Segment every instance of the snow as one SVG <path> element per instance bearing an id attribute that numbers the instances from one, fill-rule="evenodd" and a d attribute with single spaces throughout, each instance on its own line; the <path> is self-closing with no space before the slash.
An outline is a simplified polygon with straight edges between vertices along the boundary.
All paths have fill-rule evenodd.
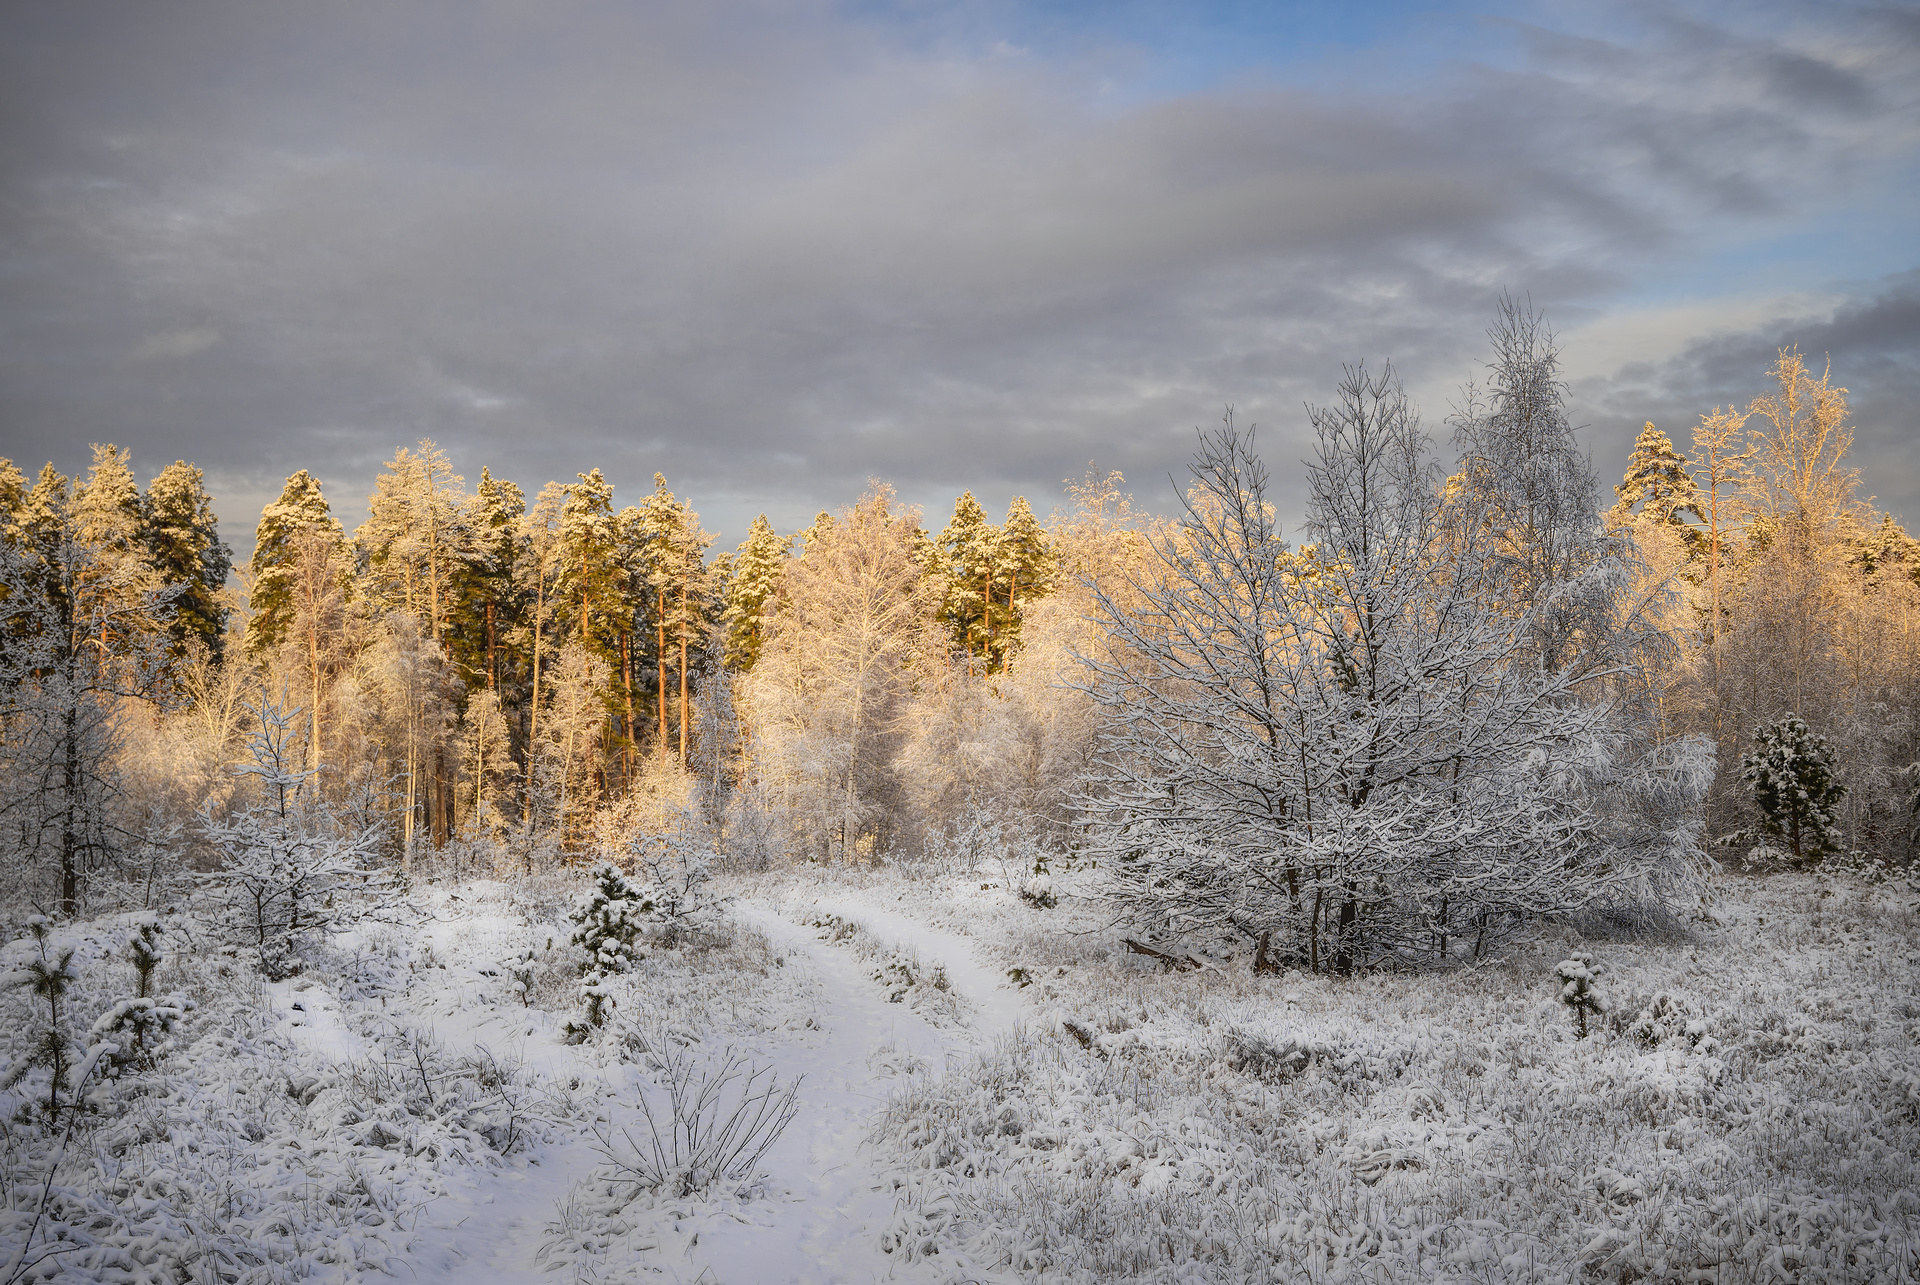
<path id="1" fill-rule="evenodd" d="M 0 1263 L 26 1263 L 25 1281 L 224 1279 L 756 1282 L 1682 1279 L 1827 1281 L 1912 1278 L 1920 1267 L 1920 1011 L 1912 997 L 1920 928 L 1901 890 L 1788 876 L 1730 884 L 1713 919 L 1664 937 L 1619 940 L 1561 925 L 1477 968 L 1402 975 L 1254 978 L 1246 954 L 1198 937 L 1185 944 L 1207 967 L 1175 973 L 1120 948 L 1077 872 L 1056 873 L 1057 910 L 1026 904 L 989 871 L 934 877 L 803 868 L 735 882 L 726 933 L 667 949 L 655 944 L 611 986 L 612 1016 L 586 1041 L 568 1043 L 584 956 L 566 943 L 577 882 L 426 888 L 414 919 L 341 930 L 288 981 L 262 981 L 246 956 L 179 943 L 156 977 L 156 992 L 195 999 L 154 1071 L 98 1085 L 77 1146 L 58 1152 L 30 1115 L 43 1071 L 8 1093 Z M 798 1090 L 796 1117 L 740 1188 L 637 1196 L 611 1183 L 595 1129 L 640 1127 L 639 1102 L 659 1105 L 662 1055 L 713 1065 L 730 1051 Z M 79 1029 L 126 991 L 129 919 L 63 927 L 82 979 L 71 1001 Z M 1597 1006 L 1581 1039 L 1554 963 L 1588 959 Z M 19 1057 L 35 1011 L 18 990 L 0 997 L 7 1059 Z M 506 963 L 530 950 L 532 987 L 525 1003 Z M 41 1225 L 25 1243 L 49 1164 L 56 1177 Z"/>

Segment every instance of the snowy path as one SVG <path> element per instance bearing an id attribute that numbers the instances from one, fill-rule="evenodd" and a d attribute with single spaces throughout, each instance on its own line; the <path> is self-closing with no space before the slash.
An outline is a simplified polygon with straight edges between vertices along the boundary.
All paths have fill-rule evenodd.
<path id="1" fill-rule="evenodd" d="M 796 1119 L 763 1160 L 766 1193 L 748 1202 L 656 1208 L 650 1250 L 631 1263 L 599 1263 L 608 1276 L 738 1285 L 806 1285 L 939 1279 L 933 1264 L 901 1264 L 880 1250 L 881 1237 L 894 1214 L 893 1185 L 864 1144 L 902 1066 L 918 1059 L 935 1067 L 1005 1029 L 1020 1017 L 1020 997 L 995 971 L 978 963 L 971 943 L 851 895 L 821 899 L 819 904 L 889 943 L 911 945 L 928 964 L 939 962 L 974 1014 L 969 1027 L 941 1031 L 886 995 L 862 960 L 764 905 L 737 904 L 737 917 L 801 960 L 817 979 L 816 1026 L 801 1037 L 770 1035 L 749 1045 L 753 1056 L 785 1079 L 804 1075 Z M 549 1282 L 569 1277 L 542 1269 L 535 1258 L 557 1206 L 600 1160 L 589 1139 L 580 1136 L 542 1149 L 538 1165 L 495 1171 L 422 1218 L 422 1241 L 409 1263 L 420 1281 Z"/>

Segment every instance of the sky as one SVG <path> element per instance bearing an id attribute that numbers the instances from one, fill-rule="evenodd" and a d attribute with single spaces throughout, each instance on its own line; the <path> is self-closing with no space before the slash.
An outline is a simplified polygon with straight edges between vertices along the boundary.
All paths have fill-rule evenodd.
<path id="1" fill-rule="evenodd" d="M 244 559 L 258 511 L 294 469 L 311 469 L 350 528 L 394 449 L 431 437 L 471 482 L 484 466 L 533 490 L 598 466 L 631 503 L 662 473 L 727 547 L 760 511 L 790 530 L 884 478 L 939 526 L 964 488 L 997 513 L 1018 493 L 1044 515 L 1089 467 L 1122 470 L 1142 505 L 1170 508 L 1198 425 L 1255 423 L 1283 517 L 1301 511 L 1308 403 L 1330 401 L 1344 362 L 1394 363 L 1443 454 L 1462 385 L 1485 369 L 1487 328 L 1501 290 L 1532 301 L 1558 333 L 1582 435 L 1605 487 L 1649 419 L 1685 446 L 1699 412 L 1759 395 L 1777 348 L 1796 343 L 1850 390 L 1863 490 L 1914 525 L 1920 509 L 1920 5 L 1659 3 L 811 3 L 358 2 L 0 3 L 0 456 L 82 470 L 94 441 L 129 447 L 143 479 L 178 457 L 205 468 L 227 538 Z"/>

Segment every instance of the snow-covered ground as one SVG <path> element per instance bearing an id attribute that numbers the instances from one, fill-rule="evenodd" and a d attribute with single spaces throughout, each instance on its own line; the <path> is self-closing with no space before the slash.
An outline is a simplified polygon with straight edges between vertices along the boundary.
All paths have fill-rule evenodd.
<path id="1" fill-rule="evenodd" d="M 567 941 L 570 886 L 481 884 L 427 891 L 414 918 L 340 933 L 291 981 L 264 983 L 240 954 L 178 934 L 156 986 L 196 1004 L 152 1069 L 94 1083 L 90 1108 L 52 1134 L 28 1116 L 40 1071 L 8 1093 L 0 1282 L 361 1279 L 382 1274 L 413 1281 L 1560 1280 L 1869 1281 L 1920 1275 L 1920 937 L 1910 890 L 1788 878 L 1726 884 L 1717 919 L 1659 939 L 1586 939 L 1564 926 L 1473 970 L 1344 980 L 1252 976 L 1244 953 L 1190 942 L 1204 968 L 1176 973 L 1129 951 L 1067 878 L 1055 909 L 1024 904 L 991 878 L 801 871 L 738 881 L 725 930 L 680 947 L 657 947 L 617 984 L 607 1025 L 574 1044 L 581 956 Z M 608 1171 L 602 1139 L 641 1129 L 671 1058 L 711 1067 L 731 1054 L 798 1089 L 793 1121 L 761 1159 L 758 1179 L 689 1196 L 637 1192 Z M 127 918 L 62 929 L 77 951 L 69 1012 L 80 1027 L 128 989 Z M 1583 1040 L 1559 999 L 1552 964 L 1575 949 L 1593 957 L 1606 1007 Z M 0 997 L 5 1057 L 22 1057 L 39 1011 L 19 989 Z"/>

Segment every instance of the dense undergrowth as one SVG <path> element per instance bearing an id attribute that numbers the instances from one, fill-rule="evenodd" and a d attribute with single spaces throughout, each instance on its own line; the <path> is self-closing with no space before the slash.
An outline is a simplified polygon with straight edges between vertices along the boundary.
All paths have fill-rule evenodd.
<path id="1" fill-rule="evenodd" d="M 419 1275 L 418 1248 L 435 1242 L 433 1209 L 494 1173 L 525 1173 L 575 1154 L 587 1167 L 537 1212 L 542 1267 L 581 1281 L 655 1272 L 676 1225 L 758 1234 L 746 1210 L 770 1193 L 736 1177 L 709 1191 L 683 1173 L 656 1193 L 627 1173 L 647 1096 L 676 1073 L 695 1092 L 716 1065 L 792 1083 L 766 1049 L 838 1047 L 816 1024 L 819 980 L 750 924 L 776 909 L 828 951 L 848 951 L 873 1002 L 925 1022 L 962 1050 L 983 1009 L 934 951 L 899 937 L 903 920 L 963 933 L 1025 1002 L 1023 1022 L 945 1062 L 887 1046 L 843 1050 L 872 1082 L 870 1164 L 892 1191 L 893 1216 L 870 1231 L 902 1280 L 1870 1282 L 1920 1277 L 1920 921 L 1908 886 L 1798 875 L 1723 880 L 1713 915 L 1659 934 L 1621 937 L 1559 923 L 1476 967 L 1338 978 L 1255 974 L 1247 946 L 1195 938 L 1178 946 L 1201 965 L 1176 971 L 1127 949 L 1079 875 L 1056 876 L 1057 905 L 1039 906 L 990 870 L 862 871 L 808 867 L 727 880 L 727 891 L 760 909 L 667 948 L 645 941 L 629 971 L 608 978 L 605 1024 L 570 1044 L 587 959 L 567 934 L 584 876 L 423 888 L 416 912 L 312 942 L 295 977 L 269 983 L 250 954 L 194 938 L 181 917 L 151 990 L 186 1002 L 173 1029 L 112 1075 L 89 1071 L 76 1102 L 47 1114 L 48 1072 L 32 1068 L 0 1098 L 0 1281 L 283 1281 Z M 131 993 L 138 915 L 117 915 L 54 929 L 75 954 L 63 1021 L 82 1032 Z M 0 1058 L 20 1066 L 45 1015 L 28 989 L 0 993 Z M 1597 1002 L 1586 1037 L 1562 999 L 1555 963 L 1575 953 L 1591 963 Z M 38 947 L 23 937 L 7 947 L 16 965 Z"/>
<path id="2" fill-rule="evenodd" d="M 892 1102 L 878 1135 L 908 1169 L 894 1235 L 900 1254 L 950 1258 L 956 1280 L 984 1270 L 1039 1280 L 1531 1280 L 1856 1281 L 1911 1279 L 1920 1268 L 1920 1008 L 1913 991 L 1920 935 L 1910 896 L 1859 886 L 1831 889 L 1797 877 L 1732 888 L 1717 921 L 1655 939 L 1579 942 L 1601 966 L 1606 1014 L 1585 1040 L 1556 996 L 1551 967 L 1579 934 L 1558 929 L 1480 968 L 1407 976 L 1254 978 L 1244 964 L 1163 975 L 1064 931 L 1070 924 L 1005 907 L 998 949 L 1034 980 L 1043 1015 L 947 1075 L 922 1077 Z"/>

